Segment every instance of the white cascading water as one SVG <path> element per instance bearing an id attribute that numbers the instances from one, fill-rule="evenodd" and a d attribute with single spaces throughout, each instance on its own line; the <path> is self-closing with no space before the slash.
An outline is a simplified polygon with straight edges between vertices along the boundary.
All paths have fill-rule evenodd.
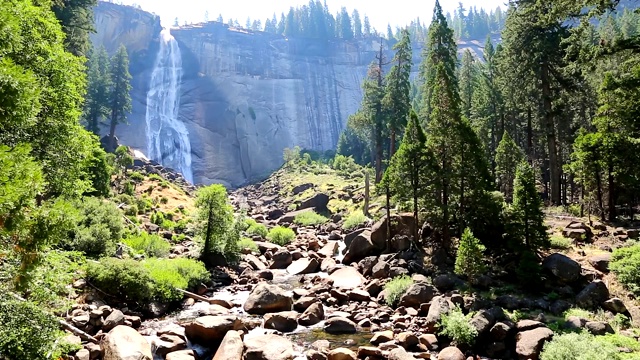
<path id="1" fill-rule="evenodd" d="M 184 123 L 178 119 L 180 103 L 180 85 L 182 74 L 182 64 L 181 53 L 177 42 L 170 33 L 169 28 L 161 31 L 160 47 L 152 74 L 147 99 L 146 116 L 148 157 L 165 166 L 180 172 L 188 182 L 193 183 L 193 178 L 191 162 L 191 149 L 189 135 Z"/>

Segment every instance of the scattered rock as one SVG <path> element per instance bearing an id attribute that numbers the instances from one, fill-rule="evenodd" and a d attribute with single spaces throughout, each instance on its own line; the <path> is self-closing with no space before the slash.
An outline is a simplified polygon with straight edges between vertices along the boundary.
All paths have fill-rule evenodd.
<path id="1" fill-rule="evenodd" d="M 437 359 L 440 360 L 465 360 L 466 358 L 462 352 L 456 347 L 451 346 L 443 349 L 438 355 Z"/>
<path id="2" fill-rule="evenodd" d="M 316 324 L 323 320 L 324 320 L 324 308 L 321 302 L 314 302 L 302 313 L 298 319 L 298 324 L 305 326 L 311 326 Z"/>
<path id="3" fill-rule="evenodd" d="M 384 279 L 389 277 L 389 270 L 390 266 L 389 265 L 386 261 L 380 260 L 372 267 L 372 277 L 378 279 Z"/>
<path id="4" fill-rule="evenodd" d="M 353 289 L 359 287 L 366 282 L 365 278 L 353 267 L 344 267 L 337 270 L 330 275 L 329 278 L 333 283 L 333 287 L 337 288 L 348 289 Z"/>
<path id="5" fill-rule="evenodd" d="M 179 351 L 170 353 L 166 356 L 165 360 L 194 360 L 196 359 L 195 354 L 192 350 L 183 350 Z"/>
<path id="6" fill-rule="evenodd" d="M 280 249 L 273 255 L 271 259 L 273 262 L 270 267 L 272 269 L 284 269 L 288 267 L 293 261 L 292 255 L 288 250 L 284 249 Z"/>
<path id="7" fill-rule="evenodd" d="M 551 339 L 553 335 L 553 331 L 545 327 L 541 327 L 518 333 L 516 336 L 516 352 L 521 359 L 537 359 L 542 349 L 543 344 Z"/>
<path id="8" fill-rule="evenodd" d="M 388 357 L 389 360 L 415 360 L 415 358 L 410 354 L 406 352 L 404 348 L 398 347 L 395 348 L 391 350 L 390 351 Z"/>
<path id="9" fill-rule="evenodd" d="M 586 322 L 585 327 L 591 334 L 599 336 L 601 335 L 605 335 L 608 333 L 614 333 L 614 331 L 610 324 L 606 322 L 598 321 L 590 321 Z"/>
<path id="10" fill-rule="evenodd" d="M 580 264 L 565 255 L 559 253 L 555 253 L 548 256 L 543 260 L 542 265 L 543 269 L 547 270 L 557 277 L 561 281 L 568 283 L 573 282 L 579 279 L 581 274 L 581 268 Z"/>
<path id="11" fill-rule="evenodd" d="M 447 313 L 451 310 L 452 306 L 447 300 L 447 299 L 441 296 L 437 296 L 432 299 L 426 319 L 427 330 L 430 332 L 434 332 L 437 325 L 440 322 L 442 315 Z"/>
<path id="12" fill-rule="evenodd" d="M 433 280 L 433 284 L 438 290 L 442 291 L 446 291 L 454 289 L 456 285 L 460 283 L 460 279 L 453 274 L 447 273 L 436 276 Z"/>
<path id="13" fill-rule="evenodd" d="M 627 309 L 624 303 L 621 299 L 617 298 L 612 298 L 602 303 L 602 307 L 614 313 L 626 313 Z"/>
<path id="14" fill-rule="evenodd" d="M 328 355 L 328 360 L 356 360 L 357 356 L 355 352 L 346 348 L 336 348 L 338 349 L 331 350 Z"/>
<path id="15" fill-rule="evenodd" d="M 373 243 L 371 239 L 371 232 L 367 231 L 364 231 L 354 238 L 351 242 L 346 253 L 345 254 L 343 259 L 343 263 L 348 264 L 359 261 L 370 255 L 374 255 L 380 251 Z"/>
<path id="16" fill-rule="evenodd" d="M 361 289 L 355 289 L 348 292 L 348 294 L 349 300 L 354 301 L 362 302 L 366 302 L 371 300 L 370 294 L 365 290 Z"/>
<path id="17" fill-rule="evenodd" d="M 244 260 L 255 270 L 263 270 L 267 269 L 267 267 L 259 258 L 254 255 L 249 254 L 244 256 Z"/>
<path id="18" fill-rule="evenodd" d="M 248 313 L 262 315 L 271 312 L 287 311 L 291 310 L 293 303 L 292 297 L 281 288 L 279 286 L 260 283 L 253 290 L 249 295 L 244 305 L 244 310 Z"/>
<path id="19" fill-rule="evenodd" d="M 588 257 L 588 261 L 595 269 L 600 271 L 606 273 L 609 271 L 609 265 L 611 258 L 611 254 L 603 254 L 599 255 L 596 255 L 589 258 Z"/>
<path id="20" fill-rule="evenodd" d="M 118 325 L 107 334 L 102 343 L 104 354 L 103 360 L 153 360 L 151 349 L 150 345 L 145 338 L 134 329 L 123 325 Z"/>
<path id="21" fill-rule="evenodd" d="M 413 283 L 401 297 L 399 302 L 399 306 L 419 308 L 421 304 L 426 303 L 432 300 L 434 296 L 437 292 L 437 289 L 433 286 L 425 283 Z"/>
<path id="22" fill-rule="evenodd" d="M 342 317 L 335 317 L 328 319 L 325 323 L 324 327 L 324 331 L 331 334 L 345 334 L 356 333 L 357 329 L 356 324 L 352 321 L 346 318 Z"/>
<path id="23" fill-rule="evenodd" d="M 586 309 L 592 309 L 597 307 L 604 302 L 609 299 L 609 291 L 605 283 L 599 280 L 595 280 L 584 288 L 576 297 L 576 304 L 580 307 Z"/>
<path id="24" fill-rule="evenodd" d="M 203 344 L 207 344 L 213 341 L 217 341 L 222 340 L 228 331 L 239 329 L 241 325 L 241 321 L 236 316 L 204 316 L 196 319 L 185 326 L 185 332 L 188 338 L 193 342 Z"/>
<path id="25" fill-rule="evenodd" d="M 187 344 L 184 338 L 180 336 L 168 334 L 161 334 L 156 344 L 155 353 L 160 356 L 164 358 L 167 354 L 173 352 L 186 349 L 187 348 Z"/>
<path id="26" fill-rule="evenodd" d="M 284 312 L 272 313 L 264 315 L 264 327 L 268 329 L 273 329 L 282 332 L 290 332 L 294 331 L 297 327 L 298 323 L 297 319 L 299 314 L 294 311 L 282 311 Z"/>
<path id="27" fill-rule="evenodd" d="M 246 360 L 292 360 L 294 357 L 293 345 L 289 339 L 273 334 L 268 334 L 259 336 L 245 337 L 244 343 L 245 350 L 244 359 Z"/>
<path id="28" fill-rule="evenodd" d="M 374 334 L 370 341 L 372 344 L 377 345 L 390 341 L 394 339 L 394 335 L 393 331 L 389 330 L 385 330 L 387 331 L 382 331 L 374 333 Z"/>
<path id="29" fill-rule="evenodd" d="M 301 258 L 291 263 L 287 268 L 287 272 L 292 275 L 306 274 L 313 273 L 317 271 L 319 267 L 319 262 L 315 259 L 305 258 Z"/>
<path id="30" fill-rule="evenodd" d="M 328 195 L 323 193 L 317 193 L 310 198 L 305 200 L 298 206 L 297 210 L 301 210 L 306 209 L 313 208 L 319 211 L 326 210 L 330 199 Z"/>
<path id="31" fill-rule="evenodd" d="M 400 345 L 406 349 L 409 349 L 417 345 L 418 345 L 419 341 L 418 337 L 414 334 L 410 332 L 401 332 L 403 333 L 399 333 L 396 337 L 396 340 Z"/>

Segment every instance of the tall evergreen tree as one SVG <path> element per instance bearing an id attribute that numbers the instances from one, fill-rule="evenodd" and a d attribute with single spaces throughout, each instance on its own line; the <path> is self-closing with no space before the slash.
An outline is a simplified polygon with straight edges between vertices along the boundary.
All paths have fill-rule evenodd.
<path id="1" fill-rule="evenodd" d="M 372 35 L 372 31 L 369 19 L 367 15 L 365 15 L 364 19 L 363 32 L 363 36 L 366 38 L 371 36 Z"/>
<path id="2" fill-rule="evenodd" d="M 497 148 L 495 161 L 496 165 L 497 184 L 500 190 L 504 194 L 506 201 L 511 202 L 513 197 L 513 187 L 516 169 L 521 162 L 525 160 L 524 154 L 520 148 L 513 140 L 506 130 Z"/>
<path id="3" fill-rule="evenodd" d="M 109 115 L 109 108 L 110 104 L 109 97 L 109 92 L 111 85 L 111 77 L 109 59 L 108 55 L 104 47 L 100 47 L 92 52 L 88 62 L 88 70 L 87 75 L 88 83 L 84 114 L 88 129 L 98 136 L 100 133 L 100 127 L 101 121 Z"/>
<path id="4" fill-rule="evenodd" d="M 116 126 L 122 123 L 126 123 L 127 114 L 131 112 L 131 98 L 130 94 L 131 86 L 130 84 L 131 76 L 129 72 L 129 61 L 126 48 L 122 44 L 111 61 L 111 91 L 109 96 L 110 108 L 110 127 L 109 136 L 111 149 L 115 151 L 116 145 L 115 134 Z"/>
<path id="5" fill-rule="evenodd" d="M 461 66 L 459 72 L 459 85 L 461 96 L 461 101 L 462 113 L 467 119 L 471 119 L 471 112 L 473 95 L 477 85 L 477 70 L 476 61 L 470 50 L 466 49 L 463 54 Z"/>
<path id="6" fill-rule="evenodd" d="M 542 210 L 542 200 L 537 192 L 533 168 L 526 162 L 521 162 L 517 167 L 514 185 L 514 197 L 511 209 L 514 216 L 516 225 L 514 229 L 518 243 L 514 244 L 514 250 L 522 252 L 535 252 L 549 247 L 549 240 L 546 227 L 544 224 L 544 214 Z"/>
<path id="7" fill-rule="evenodd" d="M 340 13 L 340 18 L 339 22 L 340 28 L 340 37 L 348 40 L 354 38 L 354 33 L 352 27 L 351 19 L 345 7 L 342 7 Z"/>
<path id="8" fill-rule="evenodd" d="M 390 146 L 389 157 L 394 156 L 396 145 L 396 135 L 401 132 L 405 125 L 411 107 L 410 88 L 411 90 L 410 76 L 412 65 L 412 53 L 410 35 L 408 29 L 403 29 L 401 33 L 401 39 L 393 48 L 396 52 L 392 61 L 393 65 L 387 76 L 386 83 L 386 89 L 383 101 L 388 117 L 388 130 L 390 134 Z"/>
<path id="9" fill-rule="evenodd" d="M 57 0 L 52 2 L 52 8 L 61 25 L 65 35 L 65 47 L 68 51 L 77 56 L 83 56 L 88 55 L 91 45 L 89 34 L 94 31 L 94 26 L 93 7 L 97 4 L 97 0 Z"/>
<path id="10" fill-rule="evenodd" d="M 361 20 L 360 15 L 357 9 L 354 9 L 352 13 L 353 31 L 354 37 L 357 39 L 361 39 L 363 35 L 362 25 L 362 21 Z"/>

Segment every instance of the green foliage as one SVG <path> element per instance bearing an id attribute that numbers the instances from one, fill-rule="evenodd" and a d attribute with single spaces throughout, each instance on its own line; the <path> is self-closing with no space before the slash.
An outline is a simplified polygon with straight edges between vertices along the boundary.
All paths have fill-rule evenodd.
<path id="1" fill-rule="evenodd" d="M 171 247 L 167 241 L 155 234 L 149 234 L 146 232 L 142 232 L 136 235 L 133 234 L 123 240 L 123 243 L 128 246 L 137 254 L 143 254 L 149 257 L 164 257 L 168 255 Z"/>
<path id="2" fill-rule="evenodd" d="M 501 192 L 504 194 L 506 199 L 510 202 L 513 197 L 513 188 L 516 175 L 516 170 L 518 166 L 525 158 L 524 153 L 511 137 L 506 130 L 497 148 L 495 157 L 497 182 Z"/>
<path id="3" fill-rule="evenodd" d="M 337 171 L 341 175 L 349 177 L 353 175 L 362 171 L 362 168 L 355 161 L 353 157 L 336 154 L 331 164 L 332 168 Z"/>
<path id="4" fill-rule="evenodd" d="M 396 306 L 402 296 L 414 282 L 409 276 L 405 275 L 401 275 L 394 278 L 390 280 L 384 285 L 385 297 L 385 302 L 390 306 Z"/>
<path id="5" fill-rule="evenodd" d="M 466 228 L 460 240 L 455 262 L 455 273 L 458 275 L 464 275 L 471 279 L 473 279 L 482 274 L 485 270 L 483 253 L 485 248 L 478 239 L 474 237 L 470 229 Z"/>
<path id="6" fill-rule="evenodd" d="M 87 195 L 108 197 L 111 191 L 111 177 L 114 170 L 109 161 L 108 156 L 102 148 L 96 147 L 92 151 L 92 155 L 87 160 L 87 174 L 92 186 L 92 190 L 87 191 Z"/>
<path id="7" fill-rule="evenodd" d="M 267 239 L 271 242 L 283 246 L 291 242 L 295 237 L 295 232 L 288 228 L 280 226 L 276 226 L 268 231 Z"/>
<path id="8" fill-rule="evenodd" d="M 130 82 L 131 78 L 129 71 L 129 61 L 127 51 L 125 46 L 122 43 L 121 45 L 111 60 L 111 86 L 109 95 L 110 111 L 110 127 L 109 136 L 111 143 L 111 148 L 115 148 L 115 131 L 117 124 L 126 123 L 127 114 L 131 112 L 131 98 L 130 94 L 131 88 Z"/>
<path id="9" fill-rule="evenodd" d="M 249 228 L 258 224 L 256 220 L 251 218 L 245 217 L 243 221 L 244 223 L 243 227 L 242 225 L 242 230 L 245 231 Z"/>
<path id="10" fill-rule="evenodd" d="M 116 244 L 121 239 L 123 231 L 122 213 L 118 209 L 116 205 L 111 202 L 95 198 L 85 197 L 73 203 L 79 212 L 77 223 L 69 238 L 61 243 L 61 247 L 67 250 L 83 252 L 87 257 L 98 257 L 115 253 Z"/>
<path id="11" fill-rule="evenodd" d="M 439 334 L 449 337 L 458 344 L 463 345 L 473 345 L 478 334 L 476 329 L 470 324 L 471 314 L 465 316 L 460 308 L 457 307 L 448 313 L 443 315 L 440 322 L 440 329 Z"/>
<path id="12" fill-rule="evenodd" d="M 111 86 L 110 65 L 110 60 L 104 46 L 97 49 L 93 49 L 88 59 L 87 68 L 87 93 L 84 108 L 84 116 L 88 130 L 99 136 L 102 122 L 109 114 L 110 99 L 109 92 Z"/>
<path id="13" fill-rule="evenodd" d="M 94 285 L 109 294 L 141 304 L 155 300 L 165 302 L 179 301 L 184 296 L 175 287 L 182 289 L 194 289 L 198 284 L 209 280 L 209 274 L 202 263 L 198 261 L 184 258 L 168 259 L 150 259 L 140 262 L 129 259 L 102 258 L 99 262 L 90 262 L 87 271 L 87 277 Z"/>
<path id="14" fill-rule="evenodd" d="M 139 172 L 135 171 L 133 171 L 128 174 L 129 178 L 130 179 L 136 182 L 140 182 L 144 181 L 144 175 Z"/>
<path id="15" fill-rule="evenodd" d="M 610 270 L 614 272 L 619 280 L 628 290 L 637 295 L 640 295 L 640 244 L 634 244 L 634 245 L 617 249 L 613 252 L 611 261 L 609 265 Z"/>
<path id="16" fill-rule="evenodd" d="M 532 251 L 526 251 L 520 255 L 520 259 L 517 265 L 516 271 L 516 275 L 518 279 L 521 284 L 527 284 L 526 289 L 533 289 L 532 285 L 536 285 L 541 283 L 541 273 L 542 269 L 538 258 Z"/>
<path id="17" fill-rule="evenodd" d="M 252 240 L 248 238 L 241 238 L 241 239 L 238 244 L 239 249 L 248 249 L 253 252 L 259 252 L 259 249 L 256 243 Z"/>
<path id="18" fill-rule="evenodd" d="M 549 247 L 549 241 L 546 227 L 544 223 L 544 214 L 542 210 L 542 200 L 536 191 L 533 169 L 528 163 L 522 162 L 518 166 L 514 183 L 514 197 L 511 209 L 514 221 L 512 225 L 512 235 L 515 236 L 516 242 L 511 245 L 514 250 L 536 252 L 541 249 L 545 249 Z"/>
<path id="19" fill-rule="evenodd" d="M 211 254 L 218 253 L 229 256 L 234 256 L 238 253 L 224 250 L 234 248 L 239 238 L 239 230 L 242 226 L 242 222 L 234 221 L 233 210 L 228 199 L 225 187 L 219 184 L 215 184 L 202 188 L 198 191 L 195 205 L 198 211 L 196 216 L 197 226 L 197 234 L 204 244 L 202 255 L 204 260 Z"/>
<path id="20" fill-rule="evenodd" d="M 601 340 L 600 337 L 596 337 L 585 332 L 581 333 L 569 333 L 554 336 L 552 340 L 544 345 L 543 349 L 540 355 L 540 360 L 590 360 L 611 359 L 613 360 L 620 359 L 620 355 L 616 346 L 606 341 Z"/>
<path id="21" fill-rule="evenodd" d="M 165 221 L 165 214 L 161 211 L 156 211 L 151 215 L 150 220 L 153 224 L 155 224 L 159 226 Z"/>
<path id="22" fill-rule="evenodd" d="M 299 146 L 295 146 L 293 149 L 287 148 L 284 149 L 283 153 L 283 157 L 285 164 L 285 166 L 289 168 L 293 168 L 297 166 L 297 164 L 299 164 L 301 160 L 301 150 Z"/>
<path id="23" fill-rule="evenodd" d="M 256 223 L 252 225 L 246 230 L 247 235 L 251 236 L 255 235 L 259 236 L 263 238 L 266 238 L 268 231 L 265 225 Z"/>
<path id="24" fill-rule="evenodd" d="M 313 211 L 306 211 L 296 215 L 294 219 L 294 223 L 304 226 L 314 226 L 326 223 L 329 219 Z"/>
<path id="25" fill-rule="evenodd" d="M 336 152 L 336 157 L 339 155 L 348 158 L 353 158 L 354 162 L 362 165 L 370 163 L 371 159 L 371 154 L 369 150 L 369 144 L 366 133 L 360 129 L 359 125 L 358 114 L 349 117 L 345 128 L 339 137 Z M 335 159 L 332 165 L 335 170 Z M 341 173 L 346 173 L 346 171 L 341 171 Z"/>
<path id="26" fill-rule="evenodd" d="M 560 235 L 552 235 L 550 238 L 550 248 L 554 249 L 565 250 L 570 249 L 572 245 L 572 241 Z"/>
<path id="27" fill-rule="evenodd" d="M 364 214 L 362 210 L 356 210 L 348 215 L 344 222 L 342 226 L 343 229 L 348 230 L 352 230 L 365 223 L 369 220 Z"/>

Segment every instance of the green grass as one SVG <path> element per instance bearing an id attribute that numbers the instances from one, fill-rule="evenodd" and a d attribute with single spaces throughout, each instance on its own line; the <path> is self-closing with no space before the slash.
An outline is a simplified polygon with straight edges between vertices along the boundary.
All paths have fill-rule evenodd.
<path id="1" fill-rule="evenodd" d="M 390 306 L 396 306 L 402 296 L 406 291 L 413 283 L 412 278 L 406 275 L 402 275 L 394 278 L 386 283 L 384 286 L 385 296 L 385 302 Z"/>
<path id="2" fill-rule="evenodd" d="M 351 230 L 368 221 L 368 219 L 361 210 L 357 210 L 357 211 L 350 213 L 348 217 L 345 220 L 343 225 L 343 229 L 347 230 Z"/>
<path id="3" fill-rule="evenodd" d="M 253 252 L 259 252 L 259 249 L 256 243 L 252 240 L 248 238 L 241 238 L 241 239 L 238 243 L 239 248 L 242 249 L 248 249 L 252 251 Z"/>
<path id="4" fill-rule="evenodd" d="M 328 218 L 317 213 L 313 211 L 307 211 L 299 214 L 295 216 L 294 223 L 299 225 L 306 226 L 313 226 L 323 224 L 327 222 Z"/>
<path id="5" fill-rule="evenodd" d="M 572 244 L 572 243 L 571 239 L 568 239 L 560 235 L 555 234 L 550 237 L 550 242 L 552 250 L 553 249 L 566 250 L 571 248 Z"/>
<path id="6" fill-rule="evenodd" d="M 295 232 L 288 228 L 280 226 L 275 227 L 268 231 L 267 239 L 271 242 L 277 244 L 281 246 L 287 245 L 289 243 L 295 238 Z"/>

